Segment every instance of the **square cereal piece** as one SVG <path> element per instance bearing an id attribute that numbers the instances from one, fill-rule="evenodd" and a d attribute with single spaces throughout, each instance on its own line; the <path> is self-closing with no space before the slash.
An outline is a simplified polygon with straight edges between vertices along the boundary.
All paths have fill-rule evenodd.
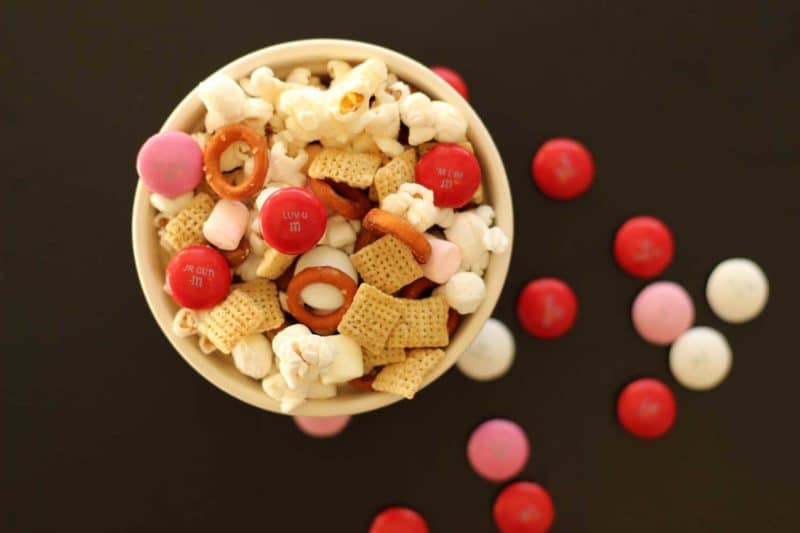
<path id="1" fill-rule="evenodd" d="M 408 247 L 403 243 L 391 235 L 385 235 L 376 241 L 364 247 L 350 257 L 353 264 L 364 281 L 384 292 L 391 294 L 423 276 L 422 270 Z"/>
<path id="2" fill-rule="evenodd" d="M 403 152 L 399 157 L 409 163 L 413 167 L 415 167 L 418 161 L 417 153 L 416 149 L 412 147 Z"/>
<path id="3" fill-rule="evenodd" d="M 369 187 L 373 182 L 374 176 L 382 161 L 379 155 L 368 153 L 359 153 L 336 149 L 323 149 L 310 165 L 308 173 L 310 177 L 317 179 L 329 178 L 337 182 L 345 183 L 353 187 L 364 189 Z"/>
<path id="4" fill-rule="evenodd" d="M 257 280 L 235 285 L 231 288 L 240 290 L 251 296 L 264 315 L 264 320 L 256 327 L 256 332 L 261 333 L 274 329 L 281 325 L 285 319 L 278 297 L 278 291 L 275 283 L 262 279 Z"/>
<path id="5" fill-rule="evenodd" d="M 388 195 L 397 191 L 402 184 L 415 181 L 415 168 L 413 164 L 408 161 L 410 160 L 402 155 L 393 159 L 377 171 L 374 178 L 374 184 L 379 202 L 381 201 Z M 408 151 L 413 153 L 413 150 Z"/>
<path id="6" fill-rule="evenodd" d="M 205 322 L 205 335 L 221 352 L 229 354 L 235 345 L 242 337 L 257 332 L 257 328 L 265 319 L 264 313 L 253 297 L 240 289 L 234 289 L 223 302 L 219 304 L 211 310 Z"/>
<path id="7" fill-rule="evenodd" d="M 165 225 L 162 240 L 170 249 L 177 252 L 186 247 L 193 245 L 204 244 L 206 241 L 202 231 L 203 224 L 210 215 L 215 203 L 210 196 L 204 193 L 198 193 L 187 206 Z"/>
<path id="8" fill-rule="evenodd" d="M 408 399 L 413 399 L 423 382 L 425 377 L 445 356 L 444 350 L 438 349 L 409 350 L 406 360 L 402 362 L 388 365 L 379 372 L 372 385 L 374 390 L 401 395 Z"/>
<path id="9" fill-rule="evenodd" d="M 402 316 L 397 326 L 391 333 L 387 341 L 387 348 L 408 348 L 441 347 L 449 345 L 449 336 L 447 326 L 449 306 L 444 298 L 440 296 L 430 296 L 432 297 L 417 300 L 401 299 L 403 308 Z"/>
<path id="10" fill-rule="evenodd" d="M 363 355 L 363 364 L 366 372 L 376 366 L 381 366 L 389 364 L 401 362 L 406 359 L 406 353 L 404 349 L 400 348 L 387 348 L 379 352 L 375 352 L 365 349 L 362 351 Z"/>
<path id="11" fill-rule="evenodd" d="M 295 255 L 290 255 L 279 252 L 273 248 L 269 247 L 265 252 L 263 258 L 256 271 L 256 275 L 270 280 L 274 280 L 281 276 L 291 265 L 296 257 Z"/>
<path id="12" fill-rule="evenodd" d="M 338 326 L 338 331 L 343 334 L 351 336 L 364 348 L 375 353 L 380 353 L 384 350 L 388 337 L 399 321 L 402 313 L 402 304 L 400 300 L 384 293 L 367 283 L 361 283 L 351 304 Z"/>

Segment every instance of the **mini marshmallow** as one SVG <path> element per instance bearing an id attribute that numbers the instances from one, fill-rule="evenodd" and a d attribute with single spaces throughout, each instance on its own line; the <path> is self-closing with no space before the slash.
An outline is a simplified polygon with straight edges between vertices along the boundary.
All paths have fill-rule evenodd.
<path id="1" fill-rule="evenodd" d="M 480 305 L 486 296 L 486 286 L 481 276 L 472 272 L 459 272 L 450 278 L 441 292 L 447 301 L 448 305 L 454 309 L 460 314 L 464 315 L 473 313 Z"/>
<path id="2" fill-rule="evenodd" d="M 284 185 L 280 183 L 270 183 L 270 185 L 265 188 L 256 196 L 255 203 L 256 209 L 260 212 L 264 204 L 269 197 L 279 189 L 284 187 Z M 260 236 L 260 217 L 257 217 L 259 222 L 258 223 L 259 228 L 258 232 Z"/>
<path id="3" fill-rule="evenodd" d="M 173 198 L 168 198 L 156 193 L 151 193 L 149 199 L 152 206 L 160 212 L 165 214 L 170 217 L 174 217 L 190 203 L 194 196 L 194 191 L 190 191 Z"/>
<path id="4" fill-rule="evenodd" d="M 244 375 L 257 379 L 261 379 L 268 375 L 272 368 L 274 354 L 268 340 L 261 334 L 253 334 L 242 338 L 234 347 L 232 351 L 232 358 L 237 369 Z"/>
<path id="5" fill-rule="evenodd" d="M 245 260 L 239 266 L 235 268 L 235 272 L 244 282 L 254 281 L 258 279 L 257 270 L 263 258 L 263 253 L 255 253 L 251 244 L 251 252 Z"/>
<path id="6" fill-rule="evenodd" d="M 352 338 L 345 335 L 339 334 L 326 337 L 328 341 L 334 344 L 336 352 L 336 356 L 331 365 L 321 372 L 321 383 L 327 385 L 347 382 L 364 374 L 363 361 L 363 355 L 360 345 Z"/>
<path id="7" fill-rule="evenodd" d="M 445 284 L 458 272 L 461 265 L 461 252 L 458 246 L 446 240 L 435 238 L 425 233 L 425 237 L 431 245 L 432 252 L 430 258 L 427 263 L 422 265 L 423 276 L 438 284 Z"/>
<path id="8" fill-rule="evenodd" d="M 332 246 L 330 247 L 341 249 L 355 243 L 357 236 L 356 231 L 350 223 L 341 215 L 335 215 L 328 218 L 325 232 L 319 244 Z"/>
<path id="9" fill-rule="evenodd" d="M 295 275 L 310 267 L 329 266 L 342 271 L 358 283 L 357 272 L 348 255 L 344 252 L 330 246 L 318 246 L 300 256 L 295 267 Z M 311 283 L 301 291 L 300 296 L 304 303 L 315 309 L 323 311 L 332 311 L 339 308 L 344 302 L 344 298 L 340 289 L 329 284 L 323 283 Z"/>
<path id="10" fill-rule="evenodd" d="M 296 157 L 293 158 L 287 155 L 287 146 L 281 142 L 276 142 L 272 147 L 270 151 L 269 166 L 267 177 L 267 182 L 277 182 L 299 187 L 305 186 L 306 180 L 306 176 L 302 169 L 306 163 L 308 156 L 304 150 L 299 150 Z"/>
<path id="11" fill-rule="evenodd" d="M 249 217 L 249 212 L 246 206 L 241 202 L 227 199 L 221 199 L 215 205 L 209 217 L 203 224 L 203 234 L 207 240 L 215 246 L 223 250 L 233 250 L 237 248 L 247 228 Z"/>

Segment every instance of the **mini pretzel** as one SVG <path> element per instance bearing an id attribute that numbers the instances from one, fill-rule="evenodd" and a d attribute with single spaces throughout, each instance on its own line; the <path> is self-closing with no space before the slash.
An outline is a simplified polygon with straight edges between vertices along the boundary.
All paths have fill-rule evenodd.
<path id="1" fill-rule="evenodd" d="M 429 260 L 432 252 L 430 243 L 425 238 L 423 234 L 416 229 L 413 225 L 403 218 L 397 215 L 390 213 L 379 208 L 373 208 L 365 216 L 362 223 L 366 229 L 384 234 L 390 234 L 409 246 L 417 262 L 424 264 Z"/>
<path id="2" fill-rule="evenodd" d="M 429 279 L 424 277 L 423 277 L 416 280 L 403 288 L 400 294 L 401 298 L 414 299 L 419 299 L 423 293 L 437 286 L 437 284 Z"/>
<path id="3" fill-rule="evenodd" d="M 308 183 L 310 189 L 323 203 L 327 207 L 348 219 L 357 220 L 362 218 L 372 205 L 367 195 L 362 191 L 344 184 L 337 184 L 333 185 L 325 180 L 309 178 Z"/>
<path id="4" fill-rule="evenodd" d="M 452 308 L 450 308 L 448 312 L 448 316 L 447 325 L 448 335 L 452 338 L 455 331 L 459 325 L 461 321 L 461 315 Z"/>
<path id="5" fill-rule="evenodd" d="M 335 331 L 345 313 L 351 305 L 357 289 L 357 285 L 350 276 L 334 267 L 308 267 L 292 278 L 287 289 L 287 305 L 290 313 L 299 321 L 318 333 L 331 333 Z M 340 289 L 344 297 L 344 302 L 340 308 L 326 315 L 315 315 L 306 308 L 301 298 L 301 293 L 304 288 L 313 283 L 323 283 L 332 285 Z"/>
<path id="6" fill-rule="evenodd" d="M 268 147 L 266 139 L 253 130 L 241 124 L 233 124 L 219 129 L 207 143 L 204 150 L 204 160 L 207 183 L 220 197 L 233 200 L 245 200 L 255 195 L 261 188 L 265 180 L 268 167 Z M 243 141 L 249 145 L 254 163 L 253 172 L 243 181 L 237 185 L 230 183 L 223 174 L 220 168 L 220 159 L 223 152 L 232 144 L 238 141 Z"/>
<path id="7" fill-rule="evenodd" d="M 379 234 L 364 228 L 362 224 L 362 227 L 357 236 L 354 246 L 354 253 L 378 240 L 382 236 Z"/>
<path id="8" fill-rule="evenodd" d="M 368 391 L 372 391 L 372 384 L 377 376 L 377 372 L 373 370 L 369 373 L 357 378 L 353 379 L 348 382 L 351 386 L 357 389 Z"/>
<path id="9" fill-rule="evenodd" d="M 242 238 L 238 246 L 233 250 L 228 251 L 220 250 L 231 268 L 235 268 L 242 264 L 247 258 L 251 251 L 251 249 L 248 238 Z"/>

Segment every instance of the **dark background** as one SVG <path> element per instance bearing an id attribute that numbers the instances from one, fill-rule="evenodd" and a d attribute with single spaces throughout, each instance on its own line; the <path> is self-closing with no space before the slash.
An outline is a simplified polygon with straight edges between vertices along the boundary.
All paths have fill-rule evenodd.
<path id="1" fill-rule="evenodd" d="M 201 531 L 362 532 L 380 507 L 401 502 L 422 511 L 434 532 L 491 532 L 490 507 L 499 487 L 483 481 L 468 469 L 464 451 L 469 431 L 487 417 L 506 416 L 522 424 L 530 436 L 533 457 L 521 476 L 548 487 L 557 505 L 556 533 L 798 532 L 799 483 L 797 300 L 800 156 L 800 8 L 796 1 L 637 2 L 284 2 L 41 2 L 3 1 L 0 32 L 2 195 L 2 386 L 1 529 L 9 531 Z M 357 417 L 343 435 L 331 441 L 312 440 L 296 430 L 291 419 L 261 412 L 221 393 L 195 373 L 174 353 L 152 319 L 135 278 L 129 234 L 136 150 L 194 84 L 231 59 L 274 42 L 317 36 L 345 37 L 383 44 L 430 64 L 448 64 L 465 75 L 475 106 L 501 149 L 515 195 L 517 239 L 508 285 L 495 313 L 517 333 L 518 357 L 510 375 L 489 384 L 472 383 L 454 369 L 416 400 Z M 700 394 L 683 390 L 669 375 L 666 349 L 649 346 L 632 330 L 628 313 L 633 299 L 644 283 L 624 276 L 611 259 L 610 242 L 615 228 L 634 213 L 660 216 L 677 235 L 677 256 L 664 277 L 684 284 L 696 300 L 697 323 L 721 329 L 735 351 L 732 374 L 718 389 Z M 732 256 L 749 256 L 761 264 L 772 283 L 769 306 L 758 320 L 738 327 L 713 317 L 703 297 L 705 279 L 716 262 Z M 596 156 L 597 180 L 587 196 L 560 205 L 543 197 L 530 181 L 529 161 L 541 142 L 561 134 L 583 140 Z M 514 319 L 515 298 L 525 281 L 543 275 L 561 276 L 573 286 L 580 300 L 580 318 L 571 334 L 553 343 L 526 337 Z M 623 433 L 613 418 L 614 399 L 623 384 L 641 375 L 662 378 L 674 388 L 680 412 L 670 435 L 653 443 L 636 440 Z"/>

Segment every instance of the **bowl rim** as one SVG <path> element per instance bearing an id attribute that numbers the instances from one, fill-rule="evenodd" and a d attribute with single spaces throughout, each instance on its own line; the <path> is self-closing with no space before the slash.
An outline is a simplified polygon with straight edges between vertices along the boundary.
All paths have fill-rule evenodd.
<path id="1" fill-rule="evenodd" d="M 509 270 L 513 241 L 513 206 L 507 175 L 497 147 L 485 126 L 471 106 L 448 84 L 423 64 L 399 52 L 377 45 L 359 41 L 323 38 L 292 41 L 268 46 L 239 57 L 214 72 L 230 75 L 237 79 L 247 75 L 258 66 L 266 65 L 276 70 L 334 59 L 361 61 L 372 57 L 380 59 L 402 80 L 415 86 L 433 98 L 444 100 L 458 108 L 468 121 L 468 138 L 475 149 L 485 173 L 483 182 L 495 211 L 495 224 L 509 236 L 509 248 L 504 254 L 493 254 L 485 273 L 486 297 L 476 312 L 465 317 L 446 350 L 446 357 L 426 377 L 420 390 L 426 387 L 453 366 L 459 356 L 469 345 L 492 313 L 500 296 Z M 194 336 L 182 339 L 173 333 L 171 327 L 175 305 L 163 290 L 163 271 L 158 242 L 152 223 L 154 211 L 149 202 L 149 193 L 137 177 L 132 213 L 132 245 L 138 280 L 149 308 L 161 330 L 172 346 L 191 367 L 213 385 L 237 399 L 264 410 L 281 414 L 279 403 L 264 393 L 259 382 L 241 374 L 221 370 L 213 359 L 220 356 L 214 353 L 206 355 L 199 350 Z M 310 400 L 292 411 L 289 415 L 312 416 L 352 415 L 385 407 L 400 401 L 402 397 L 387 393 L 372 391 L 338 396 L 324 400 Z M 196 94 L 196 84 L 171 112 L 159 131 L 187 130 L 191 128 L 190 117 L 201 116 L 202 104 Z M 254 381 L 258 390 L 243 385 L 243 380 Z"/>

